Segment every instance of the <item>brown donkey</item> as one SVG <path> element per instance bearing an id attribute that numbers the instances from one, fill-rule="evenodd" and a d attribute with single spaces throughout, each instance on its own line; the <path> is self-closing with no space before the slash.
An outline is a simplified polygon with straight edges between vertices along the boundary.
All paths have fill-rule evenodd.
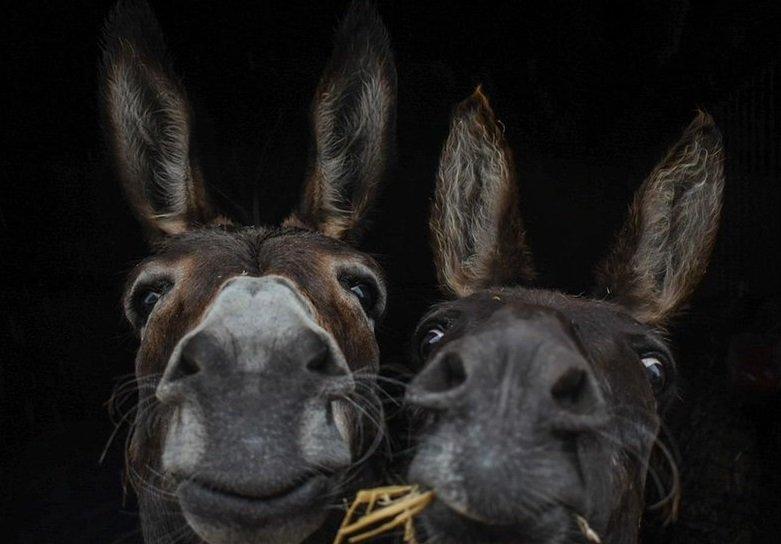
<path id="1" fill-rule="evenodd" d="M 375 260 L 351 247 L 388 169 L 395 138 L 396 75 L 387 33 L 372 4 L 354 2 L 337 32 L 335 50 L 316 91 L 312 117 L 314 145 L 303 197 L 296 211 L 279 227 L 240 227 L 218 214 L 210 199 L 193 148 L 191 111 L 181 84 L 173 74 L 158 23 L 146 3 L 120 2 L 108 20 L 102 74 L 105 115 L 117 167 L 127 197 L 153 243 L 154 253 L 131 272 L 124 300 L 126 315 L 141 339 L 136 364 L 139 399 L 128 455 L 128 471 L 139 495 L 143 532 L 147 542 L 296 543 L 323 535 L 330 506 L 370 472 L 365 461 L 380 434 L 373 377 L 379 365 L 374 327 L 384 310 L 386 296 L 381 272 Z"/>
<path id="2" fill-rule="evenodd" d="M 416 341 L 424 368 L 408 387 L 407 400 L 427 417 L 409 473 L 410 480 L 435 490 L 438 499 L 424 515 L 423 524 L 433 542 L 486 543 L 636 542 L 644 501 L 644 488 L 651 453 L 660 427 L 659 413 L 672 394 L 676 367 L 664 336 L 664 326 L 693 290 L 704 272 L 717 229 L 723 184 L 722 150 L 719 133 L 708 115 L 700 113 L 639 189 L 627 223 L 607 261 L 599 268 L 597 297 L 587 298 L 520 286 L 531 281 L 532 269 L 519 212 L 512 156 L 485 96 L 479 90 L 457 108 L 441 158 L 431 222 L 434 255 L 442 289 L 455 299 L 435 306 L 418 325 Z"/>

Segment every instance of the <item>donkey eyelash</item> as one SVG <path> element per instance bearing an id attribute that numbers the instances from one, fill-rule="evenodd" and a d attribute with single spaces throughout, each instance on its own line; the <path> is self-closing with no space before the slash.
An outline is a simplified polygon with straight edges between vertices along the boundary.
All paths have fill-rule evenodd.
<path id="1" fill-rule="evenodd" d="M 443 317 L 444 318 L 439 318 L 429 321 L 422 325 L 418 329 L 418 336 L 424 335 L 429 331 L 433 329 L 438 329 L 445 333 L 451 328 L 452 322 L 447 319 Z"/>
<path id="2" fill-rule="evenodd" d="M 458 314 L 453 313 L 451 310 L 445 310 L 439 313 L 433 313 L 426 317 L 416 329 L 415 334 L 418 338 L 433 328 L 439 328 L 442 332 L 447 333 L 455 325 L 458 320 Z"/>
<path id="3" fill-rule="evenodd" d="M 659 350 L 650 349 L 648 350 L 642 350 L 638 351 L 638 356 L 640 360 L 652 358 L 657 360 L 661 363 L 666 367 L 672 366 L 668 356 L 658 351 Z"/>

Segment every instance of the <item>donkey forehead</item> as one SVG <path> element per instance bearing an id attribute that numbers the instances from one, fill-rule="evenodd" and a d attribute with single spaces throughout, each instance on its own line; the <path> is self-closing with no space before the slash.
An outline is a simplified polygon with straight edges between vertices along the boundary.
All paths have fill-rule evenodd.
<path id="1" fill-rule="evenodd" d="M 603 347 L 617 339 L 625 339 L 632 343 L 644 341 L 662 345 L 664 340 L 650 327 L 638 322 L 619 306 L 612 303 L 567 295 L 560 292 L 540 289 L 507 288 L 495 290 L 485 290 L 443 305 L 433 312 L 453 315 L 454 320 L 459 321 L 461 330 L 466 333 L 503 324 L 511 326 L 513 322 L 535 321 L 539 323 L 538 329 L 543 330 L 546 322 L 551 333 L 560 336 L 562 332 L 577 337 L 586 344 L 585 349 Z"/>
<path id="2" fill-rule="evenodd" d="M 314 281 L 340 265 L 347 270 L 352 265 L 368 269 L 382 282 L 381 269 L 371 257 L 354 249 L 345 243 L 314 232 L 296 229 L 246 228 L 236 230 L 214 229 L 199 229 L 165 239 L 156 247 L 154 255 L 142 262 L 131 275 L 128 282 L 129 289 L 144 271 L 153 268 L 159 269 L 185 267 L 189 275 L 203 274 L 228 280 L 231 275 L 243 274 L 256 275 L 273 273 L 290 277 L 298 282 Z"/>

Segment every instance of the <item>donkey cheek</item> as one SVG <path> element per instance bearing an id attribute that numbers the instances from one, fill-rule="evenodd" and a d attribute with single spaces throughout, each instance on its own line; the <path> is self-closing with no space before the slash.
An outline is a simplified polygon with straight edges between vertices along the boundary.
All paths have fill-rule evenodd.
<path id="1" fill-rule="evenodd" d="M 342 402 L 335 401 L 331 403 L 331 407 L 333 415 L 334 423 L 342 439 L 347 443 L 351 443 L 351 421 L 350 412 L 347 406 Z"/>
<path id="2" fill-rule="evenodd" d="M 164 470 L 171 472 L 184 471 L 189 472 L 195 470 L 203 456 L 205 449 L 205 431 L 199 415 L 195 408 L 190 403 L 186 403 L 174 410 L 164 444 L 162 460 Z"/>
<path id="3" fill-rule="evenodd" d="M 351 458 L 349 446 L 349 430 L 341 431 L 336 407 L 339 403 L 334 402 L 332 406 L 334 410 L 334 423 L 330 425 L 326 415 L 326 411 L 313 403 L 305 410 L 299 430 L 299 443 L 303 457 L 307 462 L 319 465 L 323 464 L 337 466 L 350 464 Z"/>

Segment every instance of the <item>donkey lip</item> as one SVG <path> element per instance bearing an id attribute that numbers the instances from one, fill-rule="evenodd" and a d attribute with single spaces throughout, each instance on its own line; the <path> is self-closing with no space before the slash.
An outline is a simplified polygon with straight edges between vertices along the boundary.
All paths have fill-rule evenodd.
<path id="1" fill-rule="evenodd" d="M 450 501 L 447 496 L 443 496 L 437 495 L 436 498 L 442 505 L 454 514 L 460 517 L 464 518 L 473 522 L 488 525 L 495 525 L 491 521 L 475 514 L 469 511 L 465 508 L 459 505 L 454 501 Z"/>
<path id="2" fill-rule="evenodd" d="M 560 528 L 568 526 L 572 519 L 570 514 L 560 507 L 541 512 L 545 519 L 541 520 L 538 515 L 524 517 L 514 520 L 491 520 L 465 511 L 461 508 L 452 506 L 439 497 L 422 515 L 423 527 L 427 533 L 440 535 L 443 543 L 484 542 L 501 541 L 522 542 L 526 544 L 550 544 L 560 541 Z"/>
<path id="3" fill-rule="evenodd" d="M 438 495 L 435 501 L 430 508 L 423 512 L 422 516 L 424 529 L 438 535 L 443 538 L 443 542 L 473 542 L 471 538 L 464 538 L 464 533 L 481 533 L 498 529 L 497 525 L 476 517 L 462 509 L 449 503 Z"/>
<path id="4" fill-rule="evenodd" d="M 260 491 L 248 494 L 227 489 L 223 485 L 192 479 L 186 480 L 179 484 L 176 492 L 182 507 L 187 513 L 203 518 L 226 519 L 245 524 L 254 523 L 273 517 L 296 513 L 303 509 L 310 508 L 327 495 L 329 487 L 329 477 L 322 475 L 316 475 L 286 488 L 268 493 Z"/>

